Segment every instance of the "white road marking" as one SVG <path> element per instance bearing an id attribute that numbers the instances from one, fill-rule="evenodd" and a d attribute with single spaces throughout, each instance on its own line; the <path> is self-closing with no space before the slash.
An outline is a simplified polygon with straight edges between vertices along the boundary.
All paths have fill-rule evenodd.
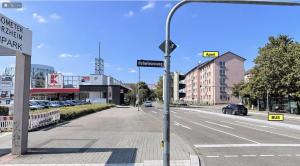
<path id="1" fill-rule="evenodd" d="M 235 129 L 234 128 L 224 125 L 212 122 L 208 121 L 204 121 L 207 123 L 216 125 L 222 127 L 231 129 Z"/>
<path id="2" fill-rule="evenodd" d="M 300 154 L 296 154 L 295 156 L 300 157 Z"/>
<path id="3" fill-rule="evenodd" d="M 224 157 L 238 157 L 238 155 L 224 155 Z"/>
<path id="4" fill-rule="evenodd" d="M 285 137 L 287 137 L 300 140 L 300 138 L 299 137 L 289 136 L 291 135 L 282 134 L 274 132 L 261 129 L 259 129 L 243 125 L 234 123 L 226 122 L 227 121 L 223 121 L 221 122 L 226 123 L 239 126 L 252 129 L 255 130 L 269 133 L 282 136 Z"/>
<path id="5" fill-rule="evenodd" d="M 265 128 L 272 128 L 274 127 L 263 125 L 258 125 L 251 123 L 243 122 L 239 121 L 235 121 L 235 122 L 245 124 L 247 125 L 260 127 Z M 222 122 L 224 122 L 223 120 Z M 226 123 L 226 122 L 225 121 L 225 123 Z"/>
<path id="6" fill-rule="evenodd" d="M 221 156 L 205 156 L 208 158 L 216 158 Z"/>
<path id="7" fill-rule="evenodd" d="M 177 115 L 175 115 L 173 116 L 179 119 L 183 119 L 183 118 Z"/>
<path id="8" fill-rule="evenodd" d="M 260 155 L 258 156 L 265 157 L 273 157 L 275 155 Z"/>
<path id="9" fill-rule="evenodd" d="M 150 112 L 157 114 L 157 112 L 153 111 Z"/>
<path id="10" fill-rule="evenodd" d="M 281 157 L 291 157 L 293 155 L 289 154 L 281 154 L 277 156 Z"/>
<path id="11" fill-rule="evenodd" d="M 170 112 L 177 114 L 177 112 L 173 111 Z"/>
<path id="12" fill-rule="evenodd" d="M 256 155 L 242 155 L 242 157 L 256 157 Z"/>
<path id="13" fill-rule="evenodd" d="M 6 132 L 2 134 L 0 134 L 0 138 L 13 134 L 10 132 Z"/>
<path id="14" fill-rule="evenodd" d="M 176 126 L 180 126 L 187 129 L 191 130 L 193 129 L 188 126 L 186 126 L 175 121 L 174 122 L 175 127 Z"/>
<path id="15" fill-rule="evenodd" d="M 253 140 L 243 137 L 233 134 L 220 130 L 207 126 L 196 122 L 190 121 L 191 123 L 204 127 L 208 128 L 212 130 L 220 132 L 234 137 L 249 141 L 250 142 L 254 143 L 259 144 L 259 142 Z"/>
<path id="16" fill-rule="evenodd" d="M 195 144 L 194 147 L 199 148 L 212 148 L 229 147 L 300 147 L 300 144 Z"/>

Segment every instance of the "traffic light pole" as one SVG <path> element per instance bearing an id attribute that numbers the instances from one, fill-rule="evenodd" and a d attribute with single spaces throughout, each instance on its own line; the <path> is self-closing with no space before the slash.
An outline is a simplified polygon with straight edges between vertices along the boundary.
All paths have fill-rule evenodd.
<path id="1" fill-rule="evenodd" d="M 164 143 L 163 156 L 163 166 L 170 166 L 170 114 L 169 110 L 170 94 L 170 51 L 169 47 L 170 37 L 170 26 L 171 20 L 174 14 L 177 10 L 177 9 L 186 4 L 191 2 L 208 3 L 219 3 L 240 4 L 265 5 L 289 6 L 300 6 L 299 2 L 278 1 L 264 0 L 257 0 L 259 1 L 251 0 L 183 0 L 176 4 L 170 11 L 167 17 L 166 24 L 166 32 L 165 36 L 166 40 L 165 45 L 165 67 L 164 90 L 164 114 L 163 121 L 164 119 L 163 126 L 163 139 Z"/>

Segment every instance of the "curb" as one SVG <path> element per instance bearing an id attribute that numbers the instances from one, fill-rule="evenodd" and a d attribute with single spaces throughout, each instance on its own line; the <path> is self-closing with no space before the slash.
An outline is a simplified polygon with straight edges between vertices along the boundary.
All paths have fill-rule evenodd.
<path id="1" fill-rule="evenodd" d="M 200 158 L 196 155 L 190 155 L 190 166 L 201 166 L 200 162 Z"/>

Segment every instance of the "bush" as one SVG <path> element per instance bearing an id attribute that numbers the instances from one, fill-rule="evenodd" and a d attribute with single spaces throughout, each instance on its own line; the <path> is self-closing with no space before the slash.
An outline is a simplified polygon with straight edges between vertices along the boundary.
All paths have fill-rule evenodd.
<path id="1" fill-rule="evenodd" d="M 100 111 L 113 107 L 115 105 L 107 104 L 92 104 L 88 105 L 84 105 L 64 107 L 58 108 L 60 112 L 60 117 L 61 121 L 65 121 L 77 118 L 82 116 Z M 46 112 L 50 110 L 53 110 L 53 108 L 49 109 L 48 109 L 33 111 L 36 112 Z"/>
<path id="2" fill-rule="evenodd" d="M 0 106 L 0 116 L 8 116 L 9 114 L 9 108 L 4 106 Z"/>

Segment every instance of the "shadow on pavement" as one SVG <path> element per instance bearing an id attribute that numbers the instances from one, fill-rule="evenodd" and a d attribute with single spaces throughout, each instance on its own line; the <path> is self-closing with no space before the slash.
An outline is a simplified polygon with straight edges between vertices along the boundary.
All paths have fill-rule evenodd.
<path id="1" fill-rule="evenodd" d="M 78 153 L 90 153 L 101 152 L 105 153 L 110 152 L 111 154 L 106 162 L 107 164 L 126 163 L 134 163 L 136 159 L 137 148 L 29 148 L 27 154 L 25 155 L 31 155 L 50 154 L 59 154 Z"/>
<path id="2" fill-rule="evenodd" d="M 0 157 L 1 157 L 11 152 L 11 149 L 9 148 L 5 148 L 7 149 L 0 149 Z"/>

